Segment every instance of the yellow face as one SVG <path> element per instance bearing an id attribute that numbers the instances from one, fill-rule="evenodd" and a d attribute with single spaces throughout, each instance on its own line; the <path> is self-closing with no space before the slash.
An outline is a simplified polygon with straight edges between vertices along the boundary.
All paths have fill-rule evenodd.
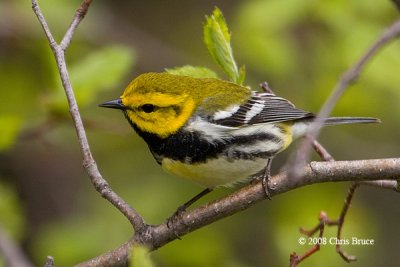
<path id="1" fill-rule="evenodd" d="M 226 109 L 232 103 L 240 103 L 247 99 L 251 93 L 247 88 L 235 85 L 231 83 L 216 79 L 203 79 L 184 76 L 174 75 L 166 73 L 145 73 L 132 80 L 125 90 L 121 98 L 121 103 L 106 105 L 103 106 L 125 110 L 127 116 L 140 130 L 151 133 L 156 134 L 161 138 L 165 138 L 172 134 L 176 133 L 188 120 L 196 109 L 200 104 L 203 112 L 208 115 L 212 115 L 214 111 Z M 227 90 L 231 93 L 226 94 Z"/>
<path id="2" fill-rule="evenodd" d="M 143 131 L 157 134 L 159 137 L 164 138 L 177 132 L 186 122 L 192 114 L 195 108 L 195 102 L 189 95 L 172 95 L 155 91 L 145 92 L 137 92 L 127 89 L 121 97 L 122 103 L 126 108 L 126 113 L 130 120 L 134 123 Z"/>

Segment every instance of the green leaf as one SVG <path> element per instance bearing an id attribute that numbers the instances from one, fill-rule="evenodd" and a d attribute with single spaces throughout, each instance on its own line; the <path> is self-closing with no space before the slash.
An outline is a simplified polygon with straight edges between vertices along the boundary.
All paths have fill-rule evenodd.
<path id="1" fill-rule="evenodd" d="M 20 117 L 13 115 L 0 115 L 0 129 L 2 129 L 0 132 L 0 151 L 5 150 L 11 147 L 15 142 L 18 136 L 18 133 L 21 127 L 21 124 L 22 120 Z"/>
<path id="2" fill-rule="evenodd" d="M 150 257 L 149 251 L 147 247 L 137 245 L 132 248 L 132 255 L 131 260 L 130 267 L 153 267 L 154 265 Z"/>
<path id="3" fill-rule="evenodd" d="M 101 91 L 112 89 L 119 84 L 123 77 L 131 70 L 135 57 L 133 51 L 129 48 L 119 45 L 114 45 L 103 48 L 92 53 L 78 61 L 73 63 L 69 69 L 69 74 L 74 91 L 78 104 L 82 107 L 89 105 L 96 99 L 96 95 Z M 67 114 L 66 101 L 64 90 L 60 88 L 50 97 L 49 102 L 52 111 L 57 114 Z"/>
<path id="4" fill-rule="evenodd" d="M 115 85 L 120 83 L 121 79 L 131 70 L 134 59 L 133 51 L 129 48 L 119 45 L 115 45 L 106 47 L 91 54 L 85 58 L 71 66 L 70 71 L 71 82 L 75 90 L 75 94 L 81 105 L 87 104 L 91 102 L 96 94 L 101 90 L 113 89 Z"/>
<path id="5" fill-rule="evenodd" d="M 185 66 L 172 68 L 170 69 L 166 68 L 165 71 L 168 73 L 176 75 L 186 76 L 190 76 L 196 78 L 218 78 L 217 74 L 213 71 L 205 67 L 186 65 Z"/>
<path id="6" fill-rule="evenodd" d="M 0 174 L 0 221 L 3 228 L 15 239 L 19 239 L 23 237 L 25 225 L 25 220 L 24 213 L 21 202 L 19 198 L 17 189 L 11 186 L 3 181 L 2 180 L 9 177 L 5 177 Z M 0 265 L 1 267 L 1 260 Z"/>
<path id="7" fill-rule="evenodd" d="M 230 35 L 229 30 L 224 17 L 221 11 L 216 7 L 213 12 L 212 16 L 206 16 L 206 22 L 203 29 L 204 37 L 204 41 L 207 48 L 209 52 L 214 60 L 222 69 L 229 77 L 231 81 L 240 84 L 242 84 L 245 76 L 239 72 L 237 65 L 233 56 L 233 52 L 231 47 L 230 40 L 231 36 Z M 244 73 L 244 67 L 243 70 Z"/>

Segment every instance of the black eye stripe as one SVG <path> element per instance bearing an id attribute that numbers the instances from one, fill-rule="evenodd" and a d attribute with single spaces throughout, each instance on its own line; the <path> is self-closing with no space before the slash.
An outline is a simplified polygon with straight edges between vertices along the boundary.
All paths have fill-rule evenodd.
<path id="1" fill-rule="evenodd" d="M 146 113 L 151 113 L 162 107 L 155 106 L 157 105 L 149 104 L 144 104 L 138 107 L 139 112 L 140 111 L 142 111 Z M 177 106 L 178 105 L 174 105 L 167 108 L 173 108 L 171 109 L 175 111 L 175 113 L 179 115 L 182 111 L 181 107 Z"/>
<path id="2" fill-rule="evenodd" d="M 155 105 L 151 104 L 145 104 L 141 106 L 138 108 L 146 113 L 151 113 L 155 111 L 156 107 Z"/>

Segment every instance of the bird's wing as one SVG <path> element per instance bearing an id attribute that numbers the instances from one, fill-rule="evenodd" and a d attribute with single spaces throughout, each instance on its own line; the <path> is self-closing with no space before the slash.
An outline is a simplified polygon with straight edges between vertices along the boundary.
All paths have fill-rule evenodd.
<path id="1" fill-rule="evenodd" d="M 314 118 L 314 114 L 297 108 L 289 101 L 285 99 L 269 93 L 254 92 L 250 99 L 245 104 L 231 107 L 227 110 L 217 112 L 211 119 L 212 122 L 223 126 L 238 127 L 248 125 L 289 121 L 305 118 Z"/>

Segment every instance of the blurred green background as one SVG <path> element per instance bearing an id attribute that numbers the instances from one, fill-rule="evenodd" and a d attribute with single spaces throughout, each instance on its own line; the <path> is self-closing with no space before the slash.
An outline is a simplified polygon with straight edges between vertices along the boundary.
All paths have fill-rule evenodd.
<path id="1" fill-rule="evenodd" d="M 379 35 L 399 14 L 390 1 L 356 0 L 317 1 L 275 0 L 183 1 L 173 0 L 121 1 L 94 1 L 85 19 L 79 28 L 67 53 L 67 62 L 92 150 L 101 171 L 116 192 L 140 212 L 149 224 L 162 223 L 178 206 L 202 189 L 195 185 L 164 173 L 154 161 L 145 144 L 133 131 L 120 113 L 98 108 L 97 104 L 119 96 L 128 82 L 140 73 L 189 64 L 205 66 L 219 71 L 209 56 L 202 41 L 202 27 L 205 15 L 210 14 L 216 5 L 222 9 L 232 32 L 232 45 L 239 65 L 246 64 L 247 84 L 256 89 L 259 83 L 266 80 L 277 94 L 289 99 L 305 110 L 318 111 L 342 72 L 357 60 Z M 0 1 L 0 224 L 22 247 L 36 265 L 41 265 L 47 255 L 53 255 L 57 266 L 69 266 L 114 248 L 132 236 L 131 226 L 114 208 L 96 193 L 82 167 L 82 159 L 52 54 L 29 1 Z M 324 210 L 334 219 L 340 214 L 348 183 L 311 186 L 287 193 L 183 237 L 152 253 L 151 258 L 156 266 L 288 266 L 290 252 L 295 251 L 300 254 L 310 247 L 298 245 L 299 227 L 312 228 L 317 222 L 319 211 Z M 337 160 L 398 157 L 400 128 L 400 42 L 396 41 L 384 49 L 367 67 L 356 84 L 343 96 L 334 111 L 334 115 L 377 116 L 384 122 L 378 125 L 339 126 L 325 129 L 319 139 Z M 346 251 L 359 257 L 351 266 L 397 266 L 399 261 L 400 231 L 400 197 L 393 191 L 363 187 L 357 192 L 343 230 L 343 236 L 374 239 L 374 246 L 344 246 Z M 76 0 L 40 0 L 40 5 L 56 38 L 60 40 L 80 2 Z M 334 245 L 325 245 L 317 254 L 306 260 L 303 266 L 348 266 L 335 252 Z M 291 148 L 273 162 L 273 172 L 279 171 L 290 152 Z M 227 194 L 235 189 L 218 189 L 204 199 L 202 203 Z M 335 229 L 328 229 L 325 237 L 335 236 Z"/>

